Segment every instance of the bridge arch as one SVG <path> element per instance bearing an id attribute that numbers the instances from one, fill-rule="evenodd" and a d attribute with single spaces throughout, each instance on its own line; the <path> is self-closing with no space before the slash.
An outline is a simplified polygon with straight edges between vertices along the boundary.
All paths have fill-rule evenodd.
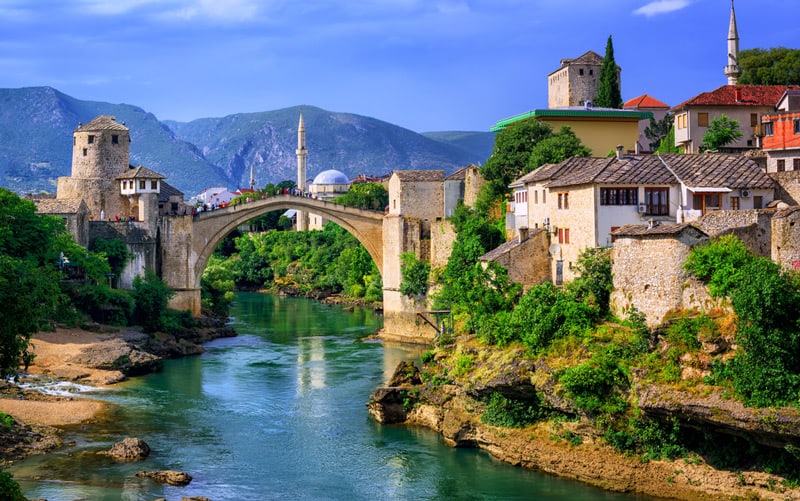
<path id="1" fill-rule="evenodd" d="M 211 256 L 218 245 L 231 231 L 254 218 L 272 211 L 294 209 L 319 214 L 341 226 L 350 233 L 363 245 L 374 261 L 379 271 L 383 276 L 383 212 L 359 209 L 310 198 L 287 195 L 278 195 L 237 205 L 199 213 L 192 222 L 192 262 L 188 263 L 191 268 L 194 288 L 199 289 L 203 272 Z"/>

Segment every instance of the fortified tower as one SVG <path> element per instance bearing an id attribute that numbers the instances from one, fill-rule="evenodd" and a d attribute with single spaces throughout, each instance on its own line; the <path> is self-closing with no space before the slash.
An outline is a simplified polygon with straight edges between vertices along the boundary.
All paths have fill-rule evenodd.
<path id="1" fill-rule="evenodd" d="M 731 0 L 731 8 L 727 46 L 727 57 L 728 63 L 725 67 L 725 74 L 728 80 L 728 85 L 736 85 L 741 74 L 741 70 L 738 64 L 739 38 L 736 22 L 734 6 L 734 0 Z"/>
<path id="2" fill-rule="evenodd" d="M 306 192 L 306 163 L 307 159 L 306 134 L 302 112 L 299 117 L 298 134 L 298 145 L 296 150 L 297 160 L 297 189 L 302 192 Z M 307 229 L 307 216 L 305 212 L 298 210 L 296 214 L 296 231 L 303 231 Z"/>
<path id="3" fill-rule="evenodd" d="M 127 199 L 121 197 L 116 178 L 128 171 L 130 154 L 130 130 L 122 123 L 118 123 L 113 116 L 99 116 L 85 125 L 80 124 L 73 134 L 73 148 L 71 177 L 59 177 L 57 187 L 57 199 L 84 199 L 87 205 L 92 219 L 110 218 L 117 214 L 128 214 Z"/>

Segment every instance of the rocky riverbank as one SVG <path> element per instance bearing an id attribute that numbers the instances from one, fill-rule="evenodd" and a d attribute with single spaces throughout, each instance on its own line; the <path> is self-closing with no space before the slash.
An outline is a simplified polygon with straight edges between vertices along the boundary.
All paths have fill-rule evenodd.
<path id="1" fill-rule="evenodd" d="M 90 324 L 81 329 L 59 328 L 52 332 L 40 332 L 33 336 L 32 345 L 35 356 L 33 363 L 17 383 L 0 382 L 0 411 L 11 417 L 0 423 L 0 464 L 18 460 L 32 454 L 42 453 L 64 445 L 60 437 L 65 427 L 92 423 L 102 419 L 107 409 L 107 403 L 80 397 L 48 395 L 34 389 L 26 389 L 27 383 L 38 384 L 44 379 L 99 387 L 112 385 L 129 377 L 159 370 L 164 359 L 203 353 L 203 343 L 221 337 L 235 336 L 233 329 L 211 319 L 200 319 L 196 328 L 176 336 L 164 333 L 148 334 L 134 327 L 119 328 Z"/>
<path id="2" fill-rule="evenodd" d="M 597 422 L 576 409 L 555 386 L 545 366 L 526 357 L 521 348 L 481 350 L 475 343 L 463 341 L 456 347 L 437 351 L 420 370 L 411 363 L 400 364 L 388 386 L 375 389 L 367 406 L 371 414 L 381 423 L 425 426 L 440 433 L 447 444 L 456 447 L 477 447 L 508 463 L 584 482 L 610 490 L 678 499 L 800 499 L 800 490 L 794 481 L 757 467 L 755 458 L 750 468 L 721 466 L 709 455 L 691 453 L 674 460 L 643 460 L 640 456 L 622 454 L 608 444 Z M 764 410 L 750 409 L 710 391 L 704 395 L 636 384 L 631 397 L 639 415 L 669 416 L 704 432 L 716 434 L 721 444 L 733 436 L 744 437 L 751 442 L 781 447 L 794 442 L 800 429 L 800 414 L 793 408 Z M 518 428 L 489 425 L 482 418 L 488 407 L 488 395 L 499 393 L 511 399 L 535 393 L 543 399 L 542 404 L 558 414 Z M 465 353 L 470 353 L 470 366 L 460 374 L 458 360 L 465 360 Z"/>

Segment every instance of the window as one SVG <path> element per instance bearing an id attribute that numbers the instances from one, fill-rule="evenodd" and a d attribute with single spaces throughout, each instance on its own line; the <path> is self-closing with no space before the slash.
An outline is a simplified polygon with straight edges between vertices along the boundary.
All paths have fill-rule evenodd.
<path id="1" fill-rule="evenodd" d="M 538 204 L 538 191 L 534 190 L 534 204 Z"/>
<path id="2" fill-rule="evenodd" d="M 638 205 L 638 188 L 600 188 L 600 205 L 606 205 L 610 206 L 615 205 Z"/>
<path id="3" fill-rule="evenodd" d="M 584 69 L 580 68 L 582 69 L 579 69 L 579 75 L 582 76 L 584 75 Z"/>
<path id="4" fill-rule="evenodd" d="M 698 112 L 697 115 L 697 125 L 700 127 L 708 127 L 709 122 L 708 119 L 708 113 L 706 112 Z"/>
<path id="5" fill-rule="evenodd" d="M 546 204 L 546 191 L 544 188 L 542 191 L 542 203 L 545 204 Z"/>
<path id="6" fill-rule="evenodd" d="M 569 208 L 569 204 L 568 193 L 564 192 L 560 192 L 562 193 L 558 193 L 558 209 L 567 209 Z"/>
<path id="7" fill-rule="evenodd" d="M 750 123 L 751 127 L 756 127 L 758 124 L 758 114 L 756 113 L 751 113 L 750 116 Z"/>
<path id="8" fill-rule="evenodd" d="M 704 215 L 708 212 L 720 209 L 720 194 L 716 193 L 700 193 L 693 196 L 693 208 L 696 210 L 701 210 Z"/>
<path id="9" fill-rule="evenodd" d="M 731 210 L 739 210 L 740 208 L 740 198 L 735 196 L 731 196 L 730 199 L 730 206 Z"/>
<path id="10" fill-rule="evenodd" d="M 783 159 L 778 159 L 777 162 L 777 172 L 784 172 L 785 170 L 785 160 Z"/>
<path id="11" fill-rule="evenodd" d="M 764 135 L 767 136 L 772 136 L 774 135 L 774 131 L 773 122 L 765 122 L 764 124 L 763 122 L 764 130 Z"/>
<path id="12" fill-rule="evenodd" d="M 146 181 L 142 180 L 140 180 L 139 183 L 139 189 L 146 189 Z"/>
<path id="13" fill-rule="evenodd" d="M 590 69 L 589 71 L 589 75 L 593 75 L 593 69 Z"/>
<path id="14" fill-rule="evenodd" d="M 119 136 L 117 135 L 112 135 L 112 144 L 118 144 L 119 142 Z"/>
<path id="15" fill-rule="evenodd" d="M 89 135 L 88 138 L 88 144 L 93 144 L 94 142 L 95 136 L 93 135 Z"/>
<path id="16" fill-rule="evenodd" d="M 87 156 L 88 152 L 87 148 L 83 148 L 82 152 L 83 156 Z"/>
<path id="17" fill-rule="evenodd" d="M 800 158 L 796 158 L 794 159 L 793 160 L 793 170 L 796 170 L 794 171 L 800 170 Z"/>
<path id="18" fill-rule="evenodd" d="M 687 127 L 687 116 L 686 112 L 681 114 L 677 115 L 675 123 L 676 123 L 676 128 L 681 129 L 683 129 Z"/>
<path id="19" fill-rule="evenodd" d="M 669 215 L 669 188 L 649 188 L 645 187 L 645 196 L 646 214 L 658 216 L 665 215 Z"/>
<path id="20" fill-rule="evenodd" d="M 753 208 L 756 209 L 761 209 L 763 206 L 763 196 L 753 196 Z"/>
<path id="21" fill-rule="evenodd" d="M 567 228 L 558 228 L 558 240 L 559 244 L 569 244 L 569 229 Z"/>
<path id="22" fill-rule="evenodd" d="M 793 121 L 793 130 L 794 134 L 800 134 L 800 120 L 796 119 L 794 120 Z"/>
<path id="23" fill-rule="evenodd" d="M 156 180 L 151 180 L 151 189 L 156 190 L 158 189 L 158 181 Z"/>

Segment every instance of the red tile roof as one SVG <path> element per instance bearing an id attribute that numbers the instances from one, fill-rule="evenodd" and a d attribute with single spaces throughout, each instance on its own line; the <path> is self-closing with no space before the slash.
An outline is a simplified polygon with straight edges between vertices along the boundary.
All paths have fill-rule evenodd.
<path id="1" fill-rule="evenodd" d="M 691 106 L 776 106 L 786 90 L 800 89 L 798 85 L 726 85 L 709 92 L 702 93 L 674 107 L 673 109 L 680 109 Z"/>
<path id="2" fill-rule="evenodd" d="M 630 99 L 623 104 L 623 109 L 630 108 L 660 108 L 669 109 L 669 105 L 668 105 L 657 99 L 647 94 L 643 94 L 643 95 Z"/>

